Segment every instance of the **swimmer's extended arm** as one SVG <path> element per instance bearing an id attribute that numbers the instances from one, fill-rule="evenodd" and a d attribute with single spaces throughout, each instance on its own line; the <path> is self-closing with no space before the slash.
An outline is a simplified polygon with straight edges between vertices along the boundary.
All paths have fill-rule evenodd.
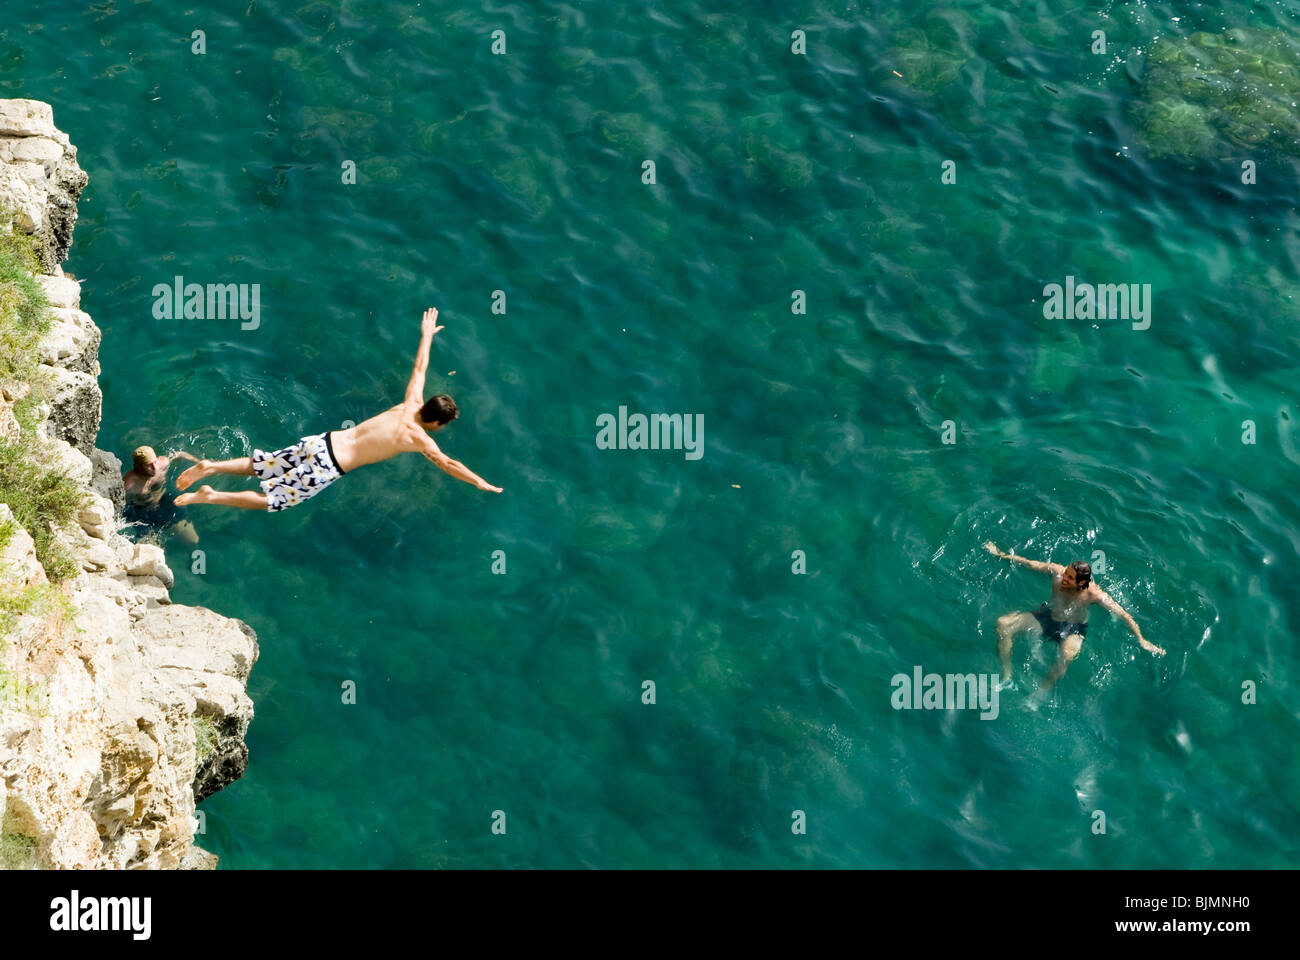
<path id="1" fill-rule="evenodd" d="M 161 465 L 156 474 L 145 481 L 142 488 L 143 491 L 149 491 L 166 485 L 167 477 L 174 458 L 179 457 L 194 463 L 199 463 L 200 459 L 184 451 L 174 450 L 160 458 Z"/>
<path id="2" fill-rule="evenodd" d="M 423 393 L 432 339 L 444 327 L 437 324 L 438 311 L 434 308 L 428 308 L 422 317 L 422 335 L 411 377 L 406 388 L 405 403 L 423 403 Z"/>
<path id="3" fill-rule="evenodd" d="M 493 486 L 466 467 L 463 463 L 447 456 L 431 439 L 426 437 L 427 445 L 422 445 L 420 452 L 431 462 L 450 475 L 475 486 L 479 489 L 500 494 L 503 488 Z"/>
<path id="4" fill-rule="evenodd" d="M 1062 565 L 1046 562 L 1036 561 L 1016 555 L 1013 551 L 1009 553 L 1001 551 L 989 540 L 984 545 L 986 550 L 998 557 L 1014 561 L 1038 572 L 1054 575 L 1061 573 L 1064 569 Z"/>
<path id="5" fill-rule="evenodd" d="M 1135 637 L 1142 648 L 1158 656 L 1164 655 L 1166 651 L 1152 644 L 1143 637 L 1140 629 L 1131 615 L 1103 590 L 1094 584 L 1093 587 L 1096 592 L 1095 598 L 1098 603 L 1126 624 Z"/>

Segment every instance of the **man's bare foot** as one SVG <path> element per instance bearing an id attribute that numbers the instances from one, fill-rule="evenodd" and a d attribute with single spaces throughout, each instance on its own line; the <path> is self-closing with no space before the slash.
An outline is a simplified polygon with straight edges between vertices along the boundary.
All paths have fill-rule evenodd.
<path id="1" fill-rule="evenodd" d="M 183 494 L 175 498 L 174 503 L 179 506 L 184 506 L 193 503 L 202 503 L 208 501 L 210 497 L 215 491 L 210 485 L 202 485 L 196 492 Z"/>
<path id="2" fill-rule="evenodd" d="M 203 459 L 181 473 L 177 481 L 178 489 L 184 490 L 197 481 L 207 476 L 211 473 L 212 460 Z M 177 503 L 181 503 L 178 498 Z"/>

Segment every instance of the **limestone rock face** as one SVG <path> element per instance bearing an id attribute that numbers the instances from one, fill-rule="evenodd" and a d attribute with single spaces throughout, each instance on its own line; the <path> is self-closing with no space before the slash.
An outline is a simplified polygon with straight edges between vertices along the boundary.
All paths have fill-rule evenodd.
<path id="1" fill-rule="evenodd" d="M 192 846 L 180 863 L 179 868 L 183 870 L 215 870 L 218 860 L 215 855 L 196 846 Z"/>
<path id="2" fill-rule="evenodd" d="M 36 278 L 53 308 L 77 309 L 80 305 L 80 284 L 74 279 L 64 276 L 60 267 L 56 275 L 41 275 Z"/>
<path id="3" fill-rule="evenodd" d="M 0 669 L 29 689 L 22 699 L 0 697 L 0 779 L 4 832 L 36 840 L 31 864 L 0 864 L 62 868 L 209 868 L 215 858 L 203 852 L 192 854 L 195 803 L 241 776 L 249 754 L 243 740 L 254 712 L 244 687 L 259 653 L 255 634 L 244 624 L 206 609 L 169 603 L 168 588 L 175 580 L 159 547 L 127 542 L 115 529 L 116 515 L 109 500 L 91 491 L 76 520 L 80 529 L 65 534 L 85 572 L 63 585 L 70 617 L 58 611 L 22 617 L 0 653 Z M 0 556 L 0 590 L 47 583 L 29 535 L 18 526 Z M 202 719 L 216 732 L 207 754 L 198 756 L 196 725 Z M 0 504 L 0 524 L 13 521 L 8 506 Z"/>
<path id="4" fill-rule="evenodd" d="M 0 842 L 0 868 L 213 869 L 217 859 L 194 845 L 196 803 L 240 776 L 249 763 L 245 737 L 254 710 L 245 688 L 258 654 L 257 636 L 245 624 L 205 609 L 171 603 L 175 578 L 160 547 L 130 542 L 119 533 L 124 496 L 119 458 L 94 446 L 100 420 L 99 329 L 81 308 L 81 285 L 61 272 L 76 219 L 76 200 L 86 182 L 67 137 L 54 127 L 50 106 L 32 100 L 0 100 L 0 202 L 17 211 L 15 228 L 32 234 L 45 275 L 38 278 L 52 306 L 52 328 L 39 347 L 40 370 L 49 377 L 43 423 L 37 428 L 44 459 L 81 485 L 86 495 L 71 525 L 53 534 L 77 562 L 78 576 L 50 585 L 31 536 L 0 502 L 0 528 L 11 531 L 0 552 L 0 593 L 29 597 L 0 642 Z M 6 383 L 0 391 L 0 435 L 16 437 L 22 432 L 11 410 L 30 385 Z"/>
<path id="5" fill-rule="evenodd" d="M 43 363 L 94 376 L 99 374 L 98 353 L 100 331 L 88 315 L 78 309 L 53 307 L 50 311 L 54 326 L 41 343 L 40 359 Z"/>
<path id="6" fill-rule="evenodd" d="M 102 411 L 102 395 L 95 376 L 68 368 L 42 365 L 41 370 L 49 374 L 51 379 L 50 397 L 51 409 L 48 422 L 52 434 L 69 443 L 87 458 L 94 446 Z"/>
<path id="7" fill-rule="evenodd" d="M 193 786 L 196 800 L 202 800 L 240 777 L 248 765 L 248 752 L 244 738 L 253 715 L 253 706 L 244 689 L 258 652 L 255 634 L 241 621 L 227 619 L 203 608 L 169 605 L 150 610 L 134 629 L 144 642 L 148 663 L 155 674 L 169 680 L 193 697 L 197 716 L 208 719 L 216 732 L 211 754 L 200 760 Z M 204 644 L 194 644 L 189 638 L 202 635 Z"/>
<path id="8" fill-rule="evenodd" d="M 125 491 L 122 477 L 124 472 L 122 462 L 113 453 L 98 449 L 93 449 L 90 454 L 92 469 L 91 486 L 95 493 L 110 501 L 116 513 L 120 513 L 125 507 Z"/>
<path id="9" fill-rule="evenodd" d="M 15 211 L 18 221 L 14 226 L 35 237 L 37 254 L 44 272 L 53 274 L 67 257 L 77 217 L 77 201 L 89 178 L 77 163 L 77 154 L 68 137 L 54 126 L 51 106 L 40 101 L 21 100 L 0 100 L 0 194 Z"/>

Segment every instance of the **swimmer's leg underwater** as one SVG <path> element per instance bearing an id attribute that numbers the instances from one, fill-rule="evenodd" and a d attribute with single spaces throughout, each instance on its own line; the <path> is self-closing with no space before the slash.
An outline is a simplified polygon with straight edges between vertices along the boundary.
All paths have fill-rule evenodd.
<path id="1" fill-rule="evenodd" d="M 1042 628 L 1037 618 L 1031 612 L 1012 612 L 999 617 L 996 624 L 996 630 L 998 638 L 997 649 L 1002 667 L 1002 682 L 1011 681 L 1012 669 L 1010 657 L 1014 638 L 1017 634 L 1026 632 L 1042 637 Z"/>
<path id="2" fill-rule="evenodd" d="M 1083 637 L 1077 633 L 1070 633 L 1061 639 L 1059 652 L 1056 660 L 1042 682 L 1038 691 L 1039 694 L 1046 694 L 1066 671 L 1070 663 L 1077 657 L 1082 645 Z"/>

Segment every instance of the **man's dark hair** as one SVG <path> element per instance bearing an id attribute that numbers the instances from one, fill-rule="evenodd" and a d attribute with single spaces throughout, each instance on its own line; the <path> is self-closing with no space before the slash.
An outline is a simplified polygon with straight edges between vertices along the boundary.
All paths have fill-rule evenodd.
<path id="1" fill-rule="evenodd" d="M 1090 563 L 1082 561 L 1075 561 L 1070 565 L 1075 574 L 1076 582 L 1081 586 L 1087 585 L 1091 580 L 1092 573 Z"/>
<path id="2" fill-rule="evenodd" d="M 458 408 L 454 400 L 448 395 L 443 394 L 429 398 L 420 409 L 420 418 L 422 422 L 438 425 L 445 425 L 458 417 L 459 413 Z"/>

